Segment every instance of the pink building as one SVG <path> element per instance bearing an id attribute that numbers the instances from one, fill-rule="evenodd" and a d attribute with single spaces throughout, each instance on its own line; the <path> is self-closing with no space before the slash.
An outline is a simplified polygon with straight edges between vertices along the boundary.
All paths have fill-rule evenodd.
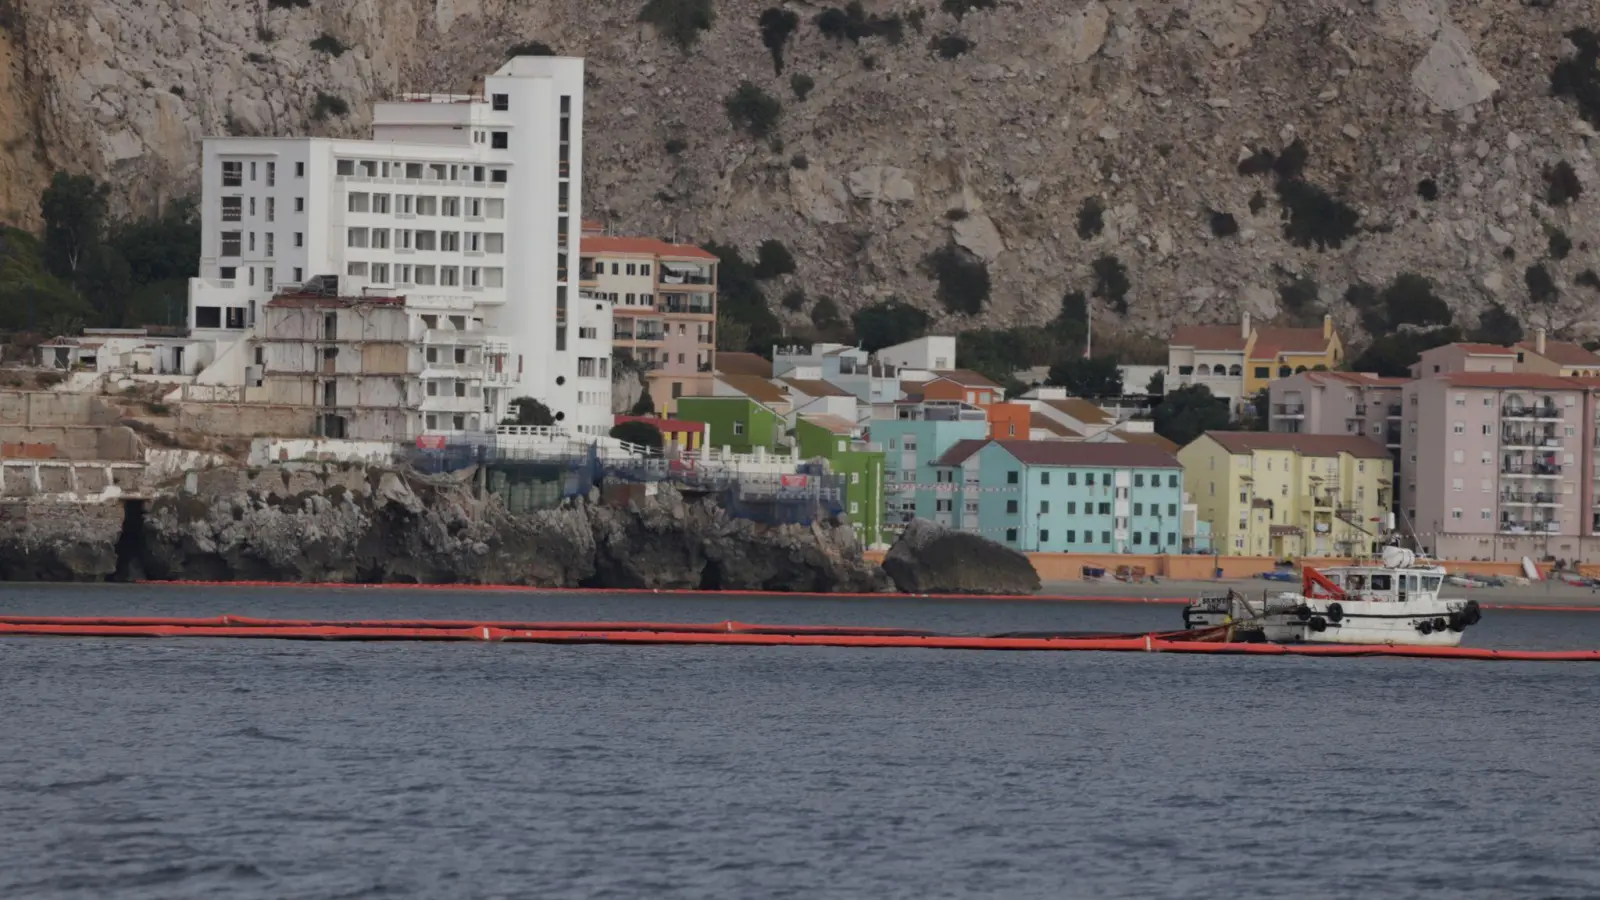
<path id="1" fill-rule="evenodd" d="M 1441 558 L 1486 559 L 1551 558 L 1580 561 L 1600 558 L 1600 521 L 1595 514 L 1595 382 L 1527 372 L 1458 371 L 1419 379 L 1406 388 L 1403 405 L 1401 523 L 1417 533 L 1424 547 Z"/>
<path id="2" fill-rule="evenodd" d="M 1411 365 L 1412 376 L 1420 378 L 1463 372 L 1515 372 L 1524 355 L 1516 349 L 1499 345 L 1475 343 L 1454 343 L 1430 349 L 1420 354 L 1418 363 Z"/>
<path id="3" fill-rule="evenodd" d="M 1363 436 L 1388 448 L 1395 462 L 1395 498 L 1400 497 L 1405 474 L 1401 453 L 1401 428 L 1404 388 L 1412 383 L 1412 379 L 1383 377 L 1368 373 L 1332 371 L 1309 371 L 1273 382 L 1270 388 L 1269 432 L 1332 435 L 1346 434 Z"/>

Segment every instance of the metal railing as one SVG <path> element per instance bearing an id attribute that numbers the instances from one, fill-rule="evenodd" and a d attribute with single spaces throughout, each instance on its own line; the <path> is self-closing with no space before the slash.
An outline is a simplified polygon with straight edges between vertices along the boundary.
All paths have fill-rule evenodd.
<path id="1" fill-rule="evenodd" d="M 1281 415 L 1304 415 L 1305 408 L 1303 404 L 1297 404 L 1281 403 L 1279 404 L 1273 404 L 1272 410 L 1274 414 Z"/>
<path id="2" fill-rule="evenodd" d="M 1522 476 L 1558 476 L 1562 474 L 1563 468 L 1560 464 L 1548 463 L 1501 463 L 1500 474 Z"/>
<path id="3" fill-rule="evenodd" d="M 1519 505 L 1559 504 L 1560 501 L 1557 494 L 1541 492 L 1526 492 L 1506 491 L 1499 495 L 1501 504 Z"/>
<path id="4" fill-rule="evenodd" d="M 1521 406 L 1507 405 L 1502 408 L 1502 416 L 1508 418 L 1562 419 L 1564 413 L 1560 408 L 1552 406 Z"/>

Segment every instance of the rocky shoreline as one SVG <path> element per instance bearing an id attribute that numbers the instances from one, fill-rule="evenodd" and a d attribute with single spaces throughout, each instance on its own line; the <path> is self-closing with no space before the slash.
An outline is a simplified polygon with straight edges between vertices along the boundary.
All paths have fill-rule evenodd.
<path id="1" fill-rule="evenodd" d="M 508 512 L 498 498 L 475 487 L 473 470 L 444 477 L 334 463 L 291 463 L 259 469 L 219 468 L 185 474 L 147 499 L 108 505 L 12 504 L 0 510 L 0 581 L 142 581 L 146 580 L 377 584 L 495 584 L 558 588 L 766 591 L 806 593 L 1008 593 L 1036 591 L 1040 582 L 1025 556 L 986 541 L 918 521 L 880 567 L 867 560 L 853 530 L 841 520 L 771 526 L 731 516 L 710 497 L 683 493 L 669 485 L 633 485 L 566 502 L 558 508 L 521 515 Z"/>

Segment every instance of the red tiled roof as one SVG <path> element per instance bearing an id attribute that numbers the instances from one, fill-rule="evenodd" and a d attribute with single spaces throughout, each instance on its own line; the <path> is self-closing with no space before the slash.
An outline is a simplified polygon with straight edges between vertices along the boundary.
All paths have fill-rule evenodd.
<path id="1" fill-rule="evenodd" d="M 1373 373 L 1361 372 L 1326 371 L 1311 371 L 1306 373 L 1315 382 L 1320 383 L 1331 380 L 1339 381 L 1357 386 L 1372 387 L 1400 387 L 1408 384 L 1415 379 L 1405 377 L 1379 376 Z"/>
<path id="2" fill-rule="evenodd" d="M 1538 353 L 1534 342 L 1526 341 L 1518 343 L 1517 347 L 1537 354 L 1561 366 L 1576 367 L 1600 367 L 1600 356 L 1573 342 L 1546 340 L 1544 353 Z"/>
<path id="3" fill-rule="evenodd" d="M 1496 389 L 1563 390 L 1582 390 L 1585 386 L 1574 379 L 1551 375 L 1521 372 L 1457 372 L 1438 376 L 1453 386 Z"/>
<path id="4" fill-rule="evenodd" d="M 1186 347 L 1206 351 L 1244 351 L 1247 342 L 1239 325 L 1194 325 L 1181 327 L 1175 330 L 1169 342 L 1171 346 Z"/>
<path id="5" fill-rule="evenodd" d="M 1260 450 L 1292 451 L 1307 456 L 1325 457 L 1336 456 L 1342 453 L 1361 458 L 1390 459 L 1391 455 L 1386 448 L 1364 437 L 1349 435 L 1319 435 L 1294 433 L 1208 431 L 1204 435 L 1215 441 L 1231 454 L 1240 454 Z"/>
<path id="6" fill-rule="evenodd" d="M 1290 327 L 1262 326 L 1255 329 L 1256 341 L 1249 356 L 1253 360 L 1271 360 L 1284 353 L 1300 355 L 1325 353 L 1333 338 L 1325 336 L 1321 327 L 1308 328 Z"/>
<path id="7" fill-rule="evenodd" d="M 772 362 L 754 353 L 742 352 L 717 352 L 716 357 L 716 368 L 719 374 L 734 375 L 751 375 L 769 379 L 772 374 Z"/>
<path id="8" fill-rule="evenodd" d="M 651 238 L 586 235 L 581 240 L 581 253 L 585 255 L 602 254 L 644 255 L 717 261 L 718 257 L 694 245 L 674 244 Z"/>
<path id="9" fill-rule="evenodd" d="M 983 388 L 1000 388 L 998 384 L 979 373 L 964 369 L 934 371 L 934 380 L 947 380 L 964 387 Z"/>
<path id="10" fill-rule="evenodd" d="M 613 424 L 621 424 L 625 422 L 644 422 L 655 427 L 664 434 L 683 433 L 705 433 L 709 426 L 705 423 L 679 419 L 666 419 L 655 417 L 620 415 L 615 415 Z"/>
<path id="11" fill-rule="evenodd" d="M 1490 356 L 1516 356 L 1516 351 L 1512 348 L 1495 344 L 1464 342 L 1449 344 L 1437 349 L 1452 348 L 1457 348 L 1469 355 Z"/>
<path id="12" fill-rule="evenodd" d="M 717 376 L 720 381 L 750 398 L 767 405 L 787 403 L 788 397 L 784 391 L 769 381 L 757 376 L 721 374 Z"/>
<path id="13" fill-rule="evenodd" d="M 801 414 L 799 418 L 825 429 L 836 435 L 852 435 L 857 429 L 856 424 L 838 416 L 827 414 Z"/>

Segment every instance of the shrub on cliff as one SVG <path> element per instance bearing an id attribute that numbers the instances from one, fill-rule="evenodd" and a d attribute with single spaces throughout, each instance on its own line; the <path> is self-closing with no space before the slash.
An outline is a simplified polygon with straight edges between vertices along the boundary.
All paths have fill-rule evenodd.
<path id="1" fill-rule="evenodd" d="M 1098 258 L 1091 265 L 1095 278 L 1093 295 L 1107 302 L 1120 315 L 1126 315 L 1129 308 L 1126 296 L 1131 288 L 1131 282 L 1127 275 L 1126 269 L 1116 257 L 1108 254 Z"/>
<path id="2" fill-rule="evenodd" d="M 1510 346 L 1524 339 L 1524 331 L 1518 319 L 1507 311 L 1503 305 L 1497 302 L 1490 304 L 1479 316 L 1477 327 L 1467 334 L 1470 341 Z"/>
<path id="3" fill-rule="evenodd" d="M 811 76 L 801 73 L 796 73 L 790 77 L 790 86 L 792 91 L 797 99 L 804 101 L 815 86 L 815 81 Z"/>
<path id="4" fill-rule="evenodd" d="M 730 122 L 735 129 L 757 139 L 768 137 L 775 129 L 781 116 L 782 108 L 780 102 L 750 81 L 745 81 L 725 99 L 725 110 Z"/>
<path id="5" fill-rule="evenodd" d="M 704 248 L 719 258 L 719 313 L 717 339 L 718 349 L 754 352 L 769 356 L 773 344 L 782 339 L 783 325 L 769 307 L 753 266 L 741 256 L 736 247 L 712 243 L 706 244 Z"/>
<path id="6" fill-rule="evenodd" d="M 938 282 L 937 296 L 944 308 L 953 313 L 975 315 L 982 311 L 990 295 L 990 277 L 986 263 L 965 249 L 953 244 L 947 244 L 928 255 L 925 260 L 926 269 Z"/>
<path id="7" fill-rule="evenodd" d="M 775 74 L 782 74 L 784 63 L 783 55 L 787 43 L 799 24 L 799 18 L 796 13 L 779 7 L 770 7 L 762 12 L 758 20 L 758 25 L 761 31 L 763 43 L 768 49 L 773 59 Z"/>
<path id="8" fill-rule="evenodd" d="M 508 405 L 509 416 L 502 420 L 501 424 L 506 425 L 533 426 L 552 426 L 556 423 L 553 414 L 543 402 L 528 396 L 514 398 Z"/>
<path id="9" fill-rule="evenodd" d="M 303 9 L 311 7 L 311 0 L 268 0 L 267 5 L 268 9 L 284 9 L 299 8 Z"/>
<path id="10" fill-rule="evenodd" d="M 1544 167 L 1542 174 L 1546 185 L 1546 201 L 1553 206 L 1561 206 L 1579 199 L 1583 192 L 1583 186 L 1574 169 L 1568 161 L 1562 160 L 1554 164 Z"/>
<path id="11" fill-rule="evenodd" d="M 530 41 L 516 44 L 509 48 L 506 55 L 508 59 L 520 56 L 555 56 L 556 54 L 553 48 L 549 45 L 539 41 Z"/>
<path id="12" fill-rule="evenodd" d="M 335 37 L 324 32 L 310 42 L 310 49 L 338 58 L 347 51 L 348 47 Z"/>
<path id="13" fill-rule="evenodd" d="M 1098 196 L 1090 196 L 1083 200 L 1078 211 L 1077 218 L 1076 232 L 1081 239 L 1087 241 L 1099 236 L 1103 232 L 1104 224 L 1104 205 Z"/>
<path id="14" fill-rule="evenodd" d="M 1545 229 L 1547 237 L 1549 255 L 1554 260 L 1563 260 L 1568 256 L 1573 248 L 1573 242 L 1561 227 L 1545 224 Z"/>
<path id="15" fill-rule="evenodd" d="M 960 20 L 968 13 L 975 10 L 987 10 L 995 8 L 997 0 L 943 0 L 941 6 L 942 10 Z"/>
<path id="16" fill-rule="evenodd" d="M 660 35 L 676 43 L 686 54 L 698 39 L 700 32 L 709 30 L 715 22 L 715 12 L 711 0 L 649 0 L 639 13 L 638 20 L 652 25 Z"/>
<path id="17" fill-rule="evenodd" d="M 862 308 L 854 313 L 852 320 L 860 347 L 870 352 L 918 338 L 926 334 L 930 320 L 926 312 L 896 300 L 889 300 Z"/>
<path id="18" fill-rule="evenodd" d="M 776 239 L 769 239 L 762 242 L 758 249 L 757 260 L 753 269 L 753 274 L 756 279 L 765 280 L 796 272 L 796 263 L 791 253 L 783 243 Z"/>
<path id="19" fill-rule="evenodd" d="M 312 112 L 312 118 L 319 121 L 327 119 L 330 115 L 341 117 L 347 115 L 349 110 L 348 105 L 342 98 L 318 91 Z"/>
<path id="20" fill-rule="evenodd" d="M 1555 96 L 1570 99 L 1577 105 L 1580 116 L 1596 127 L 1600 127 L 1600 35 L 1588 28 L 1577 28 L 1567 33 L 1566 38 L 1576 47 L 1576 52 L 1558 61 L 1551 73 L 1550 80 L 1551 93 Z"/>
<path id="21" fill-rule="evenodd" d="M 875 36 L 882 37 L 891 44 L 899 44 L 903 38 L 903 23 L 898 15 L 883 17 L 867 15 L 860 0 L 852 0 L 843 9 L 835 8 L 825 9 L 814 18 L 813 22 L 822 34 L 839 41 L 847 40 L 858 44 L 862 39 Z"/>
<path id="22" fill-rule="evenodd" d="M 1356 210 L 1330 195 L 1318 186 L 1299 180 L 1280 180 L 1276 189 L 1283 207 L 1284 238 L 1296 246 L 1321 250 L 1341 247 L 1343 243 L 1357 233 L 1360 216 Z"/>
<path id="23" fill-rule="evenodd" d="M 1559 291 L 1549 270 L 1542 264 L 1536 264 L 1525 268 L 1524 283 L 1528 290 L 1530 299 L 1534 302 L 1544 304 L 1552 303 L 1559 299 Z"/>

